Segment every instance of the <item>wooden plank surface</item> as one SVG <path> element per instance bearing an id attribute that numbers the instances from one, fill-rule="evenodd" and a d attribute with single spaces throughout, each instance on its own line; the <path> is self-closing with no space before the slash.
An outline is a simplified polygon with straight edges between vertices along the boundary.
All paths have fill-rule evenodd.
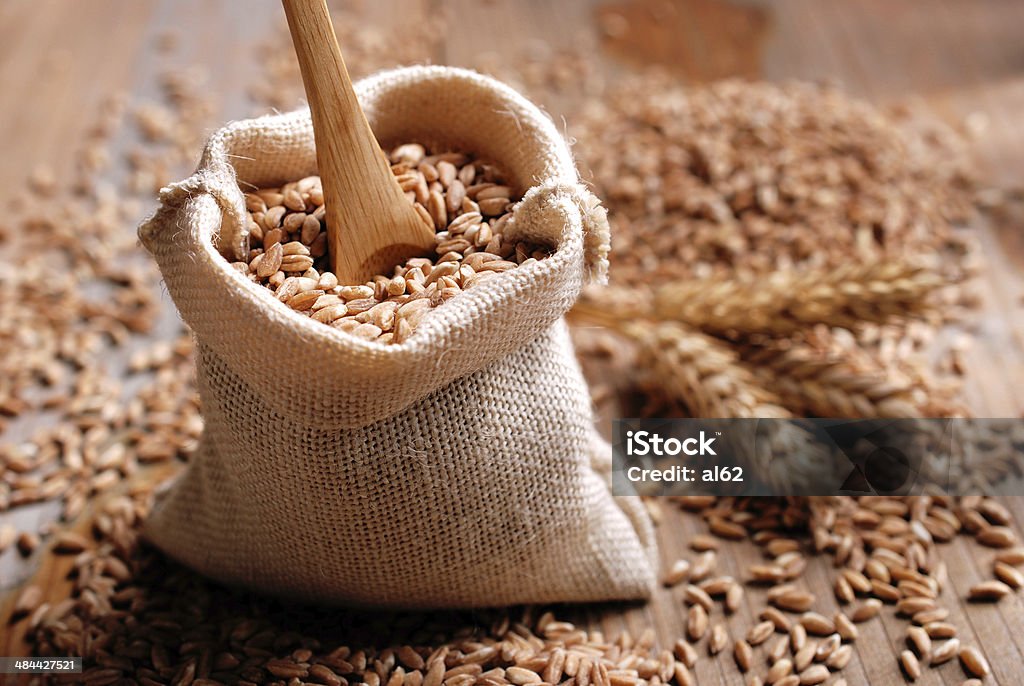
<path id="1" fill-rule="evenodd" d="M 590 0 L 430 0 L 357 3 L 356 10 L 372 26 L 390 39 L 430 31 L 431 47 L 419 59 L 472 67 L 482 60 L 517 60 L 536 41 L 593 45 L 596 69 L 620 75 L 640 64 L 659 63 L 694 81 L 737 75 L 773 79 L 832 79 L 871 101 L 890 102 L 914 95 L 952 122 L 977 112 L 988 126 L 973 148 L 985 179 L 995 186 L 1021 186 L 1024 155 L 1024 128 L 1017 123 L 1024 108 L 1024 3 L 1007 0 L 652 0 L 600 3 Z M 257 43 L 279 31 L 282 19 L 277 2 L 222 1 L 8 0 L 0 5 L 0 91 L 16 96 L 0 99 L 0 124 L 5 150 L 0 176 L 0 200 L 35 166 L 44 163 L 59 171 L 71 168 L 67 152 L 85 128 L 103 95 L 116 90 L 151 98 L 159 72 L 168 65 L 205 64 L 216 106 L 214 122 L 250 115 L 254 106 L 245 96 Z M 1024 409 L 1024 235 L 1021 212 L 991 219 L 977 228 L 988 264 L 980 283 L 983 300 L 977 344 L 967 357 L 967 400 L 978 415 L 1019 416 Z M 967 605 L 961 600 L 970 584 L 987 577 L 992 554 L 963 539 L 946 547 L 952 585 L 943 596 L 953 622 L 969 633 L 964 639 L 983 648 L 995 672 L 994 683 L 1024 684 L 1024 617 L 1019 596 L 997 605 Z M 887 610 L 882 621 L 862 625 L 854 662 L 843 672 L 850 684 L 902 683 L 893 654 L 901 647 L 904 623 Z M 645 606 L 579 609 L 611 636 L 627 626 L 637 633 L 651 625 L 668 645 L 683 630 L 679 590 L 660 590 L 655 601 Z M 41 579 L 60 579 L 61 566 L 39 556 L 24 563 L 10 550 L 0 560 L 0 586 L 10 597 L 24 578 L 41 568 Z M 703 525 L 671 510 L 658 532 L 664 560 L 690 554 L 684 542 Z M 701 685 L 742 683 L 732 660 L 702 661 L 696 672 Z M 744 568 L 760 556 L 750 545 L 726 544 L 721 560 L 722 570 L 742 579 Z M 725 620 L 733 636 L 741 636 L 764 601 L 764 592 L 753 588 L 740 611 Z M 806 574 L 810 589 L 830 603 L 832 570 L 824 561 L 814 560 Z M 0 516 L 27 529 L 55 517 L 53 507 L 33 507 Z M 964 677 L 955 662 L 925 674 L 918 684 L 959 684 Z M 0 626 L 0 654 L 23 653 L 17 626 Z M 157 51 L 155 38 L 169 30 L 180 38 L 174 52 Z M 176 325 L 173 310 L 165 301 L 165 317 L 157 331 L 166 334 Z M 1024 505 L 1017 499 L 1006 500 L 1017 521 L 1024 521 Z M 565 103 L 553 97 L 545 104 L 558 121 Z M 52 583 L 54 595 L 66 592 L 64 583 Z"/>

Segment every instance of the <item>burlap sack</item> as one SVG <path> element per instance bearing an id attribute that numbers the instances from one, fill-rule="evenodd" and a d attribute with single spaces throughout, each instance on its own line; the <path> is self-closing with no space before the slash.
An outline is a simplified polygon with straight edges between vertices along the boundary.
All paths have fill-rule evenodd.
<path id="1" fill-rule="evenodd" d="M 148 523 L 148 539 L 176 559 L 224 582 L 308 600 L 381 606 L 460 607 L 647 597 L 654 582 L 655 545 L 649 520 L 637 499 L 613 498 L 609 492 L 610 448 L 594 432 L 589 397 L 562 319 L 586 280 L 604 278 L 608 240 L 605 214 L 578 180 L 569 149 L 548 117 L 515 92 L 495 81 L 461 69 L 416 67 L 378 74 L 356 85 L 370 124 L 383 143 L 422 142 L 435 148 L 473 151 L 500 164 L 524 198 L 515 213 L 511 233 L 558 248 L 549 258 L 488 280 L 434 310 L 402 345 L 369 343 L 296 313 L 232 268 L 218 250 L 233 259 L 246 253 L 244 188 L 274 186 L 316 172 L 314 142 L 308 110 L 233 123 L 212 135 L 195 176 L 161 191 L 161 208 L 140 227 L 140 238 L 158 262 L 168 289 L 197 340 L 198 378 L 206 430 L 189 468 L 159 502 Z"/>

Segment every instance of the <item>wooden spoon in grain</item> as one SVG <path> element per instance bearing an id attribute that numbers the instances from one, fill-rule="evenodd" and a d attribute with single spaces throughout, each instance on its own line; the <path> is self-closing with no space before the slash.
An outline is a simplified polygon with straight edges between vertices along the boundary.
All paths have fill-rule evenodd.
<path id="1" fill-rule="evenodd" d="M 318 167 L 324 192 L 329 251 L 332 267 L 340 283 L 353 285 L 365 282 L 377 274 L 388 274 L 395 266 L 411 256 L 430 254 L 434 246 L 434 230 L 408 201 L 394 176 L 358 102 L 339 47 L 325 0 L 282 0 L 312 115 Z"/>

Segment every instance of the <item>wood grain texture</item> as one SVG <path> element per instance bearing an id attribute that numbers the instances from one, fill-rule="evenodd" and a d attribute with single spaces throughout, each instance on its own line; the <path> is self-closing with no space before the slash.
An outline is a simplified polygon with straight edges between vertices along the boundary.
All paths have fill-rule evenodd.
<path id="1" fill-rule="evenodd" d="M 987 129 L 972 148 L 986 182 L 994 186 L 1021 185 L 1024 131 L 1018 122 L 1024 107 L 1024 61 L 1019 28 L 1024 22 L 1024 4 L 1002 0 L 696 0 L 645 4 L 629 12 L 676 10 L 669 23 L 692 47 L 683 73 L 692 81 L 737 74 L 771 79 L 834 79 L 859 96 L 882 103 L 915 96 L 952 123 L 977 112 L 988 121 Z M 31 97 L 0 98 L 0 124 L 6 151 L 0 167 L 0 189 L 19 188 L 27 170 L 42 161 L 59 170 L 71 164 L 65 153 L 78 138 L 101 94 L 117 89 L 151 96 L 162 64 L 152 48 L 152 38 L 169 29 L 180 35 L 177 64 L 203 63 L 208 69 L 219 122 L 253 113 L 243 93 L 255 55 L 253 44 L 278 27 L 283 15 L 277 3 L 154 0 L 126 3 L 115 0 L 11 0 L 0 4 L 0 87 L 6 93 L 31 93 Z M 609 48 L 594 54 L 596 68 L 616 75 L 653 60 L 672 59 L 671 31 L 645 54 L 628 54 L 628 42 L 605 35 L 608 9 L 631 1 L 427 0 L 420 2 L 370 2 L 359 10 L 384 35 L 398 40 L 431 16 L 444 16 L 433 61 L 471 67 L 484 52 L 499 60 L 517 59 L 532 39 L 555 45 L 582 40 Z M 1011 208 L 976 227 L 988 265 L 980 280 L 982 303 L 976 345 L 967 355 L 967 400 L 977 415 L 1018 416 L 1024 409 L 1024 237 L 1022 208 Z M 1018 594 L 996 605 L 963 602 L 968 587 L 991 574 L 992 551 L 960 538 L 944 548 L 952 582 L 942 597 L 965 641 L 982 649 L 995 673 L 985 683 L 1024 684 L 1024 609 Z M 636 634 L 653 625 L 662 645 L 670 646 L 683 627 L 681 589 L 661 590 L 652 604 L 579 607 L 568 611 L 612 637 L 627 627 Z M 851 686 L 903 684 L 896 661 L 906 623 L 887 606 L 880 619 L 861 625 L 853 661 L 843 673 Z M 10 550 L 0 561 L 0 584 L 10 599 L 30 572 L 57 599 L 67 592 L 67 559 L 38 555 L 26 566 Z M 669 508 L 658 534 L 664 561 L 692 555 L 685 542 L 704 528 L 701 522 Z M 743 683 L 732 659 L 700 660 L 695 672 L 701 685 Z M 764 591 L 749 587 L 746 600 L 734 617 L 713 614 L 738 638 L 764 603 Z M 738 578 L 760 555 L 752 545 L 725 543 L 720 568 Z M 813 559 L 805 577 L 809 588 L 831 608 L 833 568 L 823 559 Z M 955 660 L 923 675 L 918 684 L 957 686 L 965 677 Z M 26 508 L 0 516 L 32 529 L 55 515 L 44 508 Z M 0 654 L 24 654 L 19 627 L 0 623 Z M 758 32 L 756 49 L 739 44 L 729 27 Z M 1017 522 L 1024 522 L 1024 505 L 1018 497 L 1004 500 Z M 546 104 L 557 122 L 566 111 L 554 97 Z M 174 323 L 173 307 L 166 301 L 165 333 Z M 763 664 L 765 647 L 755 649 L 755 664 Z"/>
<path id="2" fill-rule="evenodd" d="M 27 583 L 34 583 L 44 590 L 44 602 L 53 604 L 69 597 L 74 586 L 73 567 L 76 554 L 56 554 L 51 551 L 52 542 L 44 545 L 34 556 L 38 563 Z M 92 499 L 83 514 L 65 529 L 91 538 L 91 523 L 104 504 L 116 497 L 129 493 L 134 484 L 159 484 L 174 476 L 180 469 L 180 465 L 165 463 L 144 468 L 134 477 L 132 482 L 125 482 L 98 497 Z M 24 640 L 30 621 L 30 615 L 14 618 L 13 606 L 23 585 L 0 596 L 0 653 L 4 656 L 25 656 L 30 654 L 29 646 Z M 0 674 L 0 685 L 5 682 Z"/>
<path id="3" fill-rule="evenodd" d="M 360 283 L 371 279 L 374 275 L 389 272 L 392 267 L 410 257 L 430 254 L 435 244 L 433 227 L 427 225 L 408 201 L 389 167 L 356 97 L 332 24 L 326 0 L 282 0 L 312 114 L 318 164 L 326 203 L 328 240 L 333 271 L 342 283 Z"/>

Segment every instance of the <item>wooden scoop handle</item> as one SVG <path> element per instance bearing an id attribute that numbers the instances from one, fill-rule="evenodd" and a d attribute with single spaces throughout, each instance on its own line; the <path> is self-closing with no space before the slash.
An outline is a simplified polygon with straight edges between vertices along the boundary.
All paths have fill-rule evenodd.
<path id="1" fill-rule="evenodd" d="M 282 0 L 312 115 L 318 165 L 324 192 L 329 251 L 333 269 L 341 284 L 359 284 L 378 274 L 389 274 L 395 265 L 412 256 L 430 254 L 434 246 L 434 227 L 426 222 L 408 201 L 394 176 L 358 102 L 338 44 L 325 0 Z"/>

